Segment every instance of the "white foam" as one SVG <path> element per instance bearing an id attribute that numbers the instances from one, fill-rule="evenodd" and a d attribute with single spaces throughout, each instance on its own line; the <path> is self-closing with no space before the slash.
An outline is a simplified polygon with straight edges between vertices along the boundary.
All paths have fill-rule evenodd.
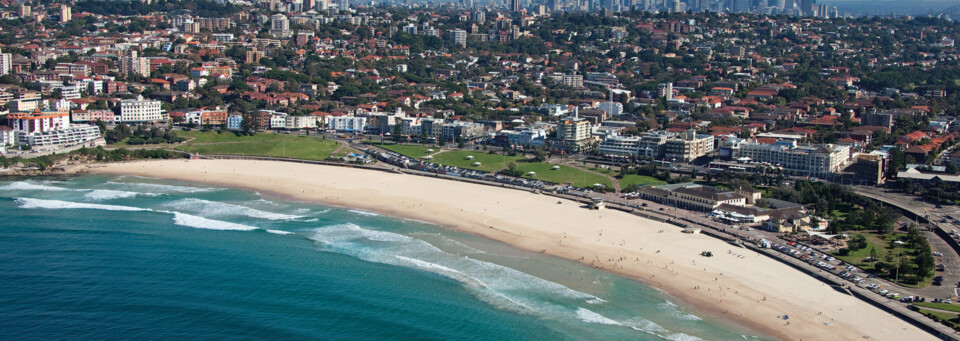
<path id="1" fill-rule="evenodd" d="M 367 229 L 349 223 L 323 227 L 314 230 L 308 237 L 320 243 L 323 249 L 353 256 L 368 261 L 413 268 L 438 274 L 460 282 L 480 299 L 498 308 L 553 318 L 569 318 L 576 319 L 576 313 L 570 306 L 588 299 L 597 299 L 594 296 L 573 290 L 562 285 L 500 265 L 446 252 L 425 241 L 397 233 Z"/>
<path id="2" fill-rule="evenodd" d="M 678 341 L 704 341 L 701 338 L 694 336 L 682 333 L 677 333 L 666 336 L 665 338 L 669 340 Z"/>
<path id="3" fill-rule="evenodd" d="M 600 304 L 605 303 L 608 301 L 598 298 L 593 298 L 595 299 L 590 299 L 586 301 L 587 303 L 592 304 Z"/>
<path id="4" fill-rule="evenodd" d="M 287 231 L 280 230 L 266 229 L 265 231 L 269 233 L 281 235 L 293 235 L 296 233 Z"/>
<path id="5" fill-rule="evenodd" d="M 201 212 L 205 215 L 220 216 L 244 216 L 254 218 L 272 220 L 291 220 L 303 217 L 301 216 L 263 211 L 244 206 L 193 198 L 188 198 L 165 204 L 179 210 L 184 210 L 194 212 Z"/>
<path id="6" fill-rule="evenodd" d="M 144 189 L 148 192 L 173 193 L 189 193 L 210 192 L 218 189 L 184 186 L 170 185 L 146 183 L 134 182 L 107 182 L 106 184 L 128 188 Z"/>
<path id="7" fill-rule="evenodd" d="M 680 307 L 670 301 L 665 301 L 661 306 L 672 311 L 674 316 L 679 319 L 691 321 L 699 321 L 703 319 L 695 315 L 687 313 Z"/>
<path id="8" fill-rule="evenodd" d="M 157 194 L 149 193 L 142 193 L 127 191 L 110 190 L 100 189 L 96 189 L 84 194 L 84 197 L 91 200 L 109 200 L 127 198 L 134 197 L 138 195 L 147 195 L 152 196 Z"/>
<path id="9" fill-rule="evenodd" d="M 70 191 L 71 189 L 61 187 L 51 186 L 40 184 L 30 181 L 16 181 L 3 186 L 0 186 L 0 190 L 11 190 L 34 191 Z"/>
<path id="10" fill-rule="evenodd" d="M 30 209 L 34 208 L 51 209 L 90 209 L 116 211 L 153 211 L 149 209 L 129 206 L 112 205 L 85 203 L 70 202 L 66 201 L 29 198 L 15 198 L 16 202 L 20 203 L 20 207 Z"/>
<path id="11" fill-rule="evenodd" d="M 611 319 L 592 311 L 584 308 L 578 308 L 576 312 L 578 318 L 584 322 L 593 323 L 612 325 L 622 325 L 622 323 Z"/>
<path id="12" fill-rule="evenodd" d="M 371 212 L 355 209 L 351 209 L 347 211 L 354 213 L 365 216 L 379 216 L 379 214 Z"/>
<path id="13" fill-rule="evenodd" d="M 246 231 L 259 229 L 256 227 L 206 218 L 179 212 L 166 212 L 174 215 L 174 223 L 178 225 L 202 229 L 221 230 L 231 230 Z"/>

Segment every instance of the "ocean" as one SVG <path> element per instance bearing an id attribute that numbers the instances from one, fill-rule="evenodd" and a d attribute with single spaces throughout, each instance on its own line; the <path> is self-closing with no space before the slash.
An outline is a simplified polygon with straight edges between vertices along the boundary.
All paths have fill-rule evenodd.
<path id="1" fill-rule="evenodd" d="M 422 222 L 386 217 L 369 212 L 279 200 L 250 191 L 209 187 L 137 177 L 99 175 L 61 178 L 4 179 L 0 185 L 0 339 L 115 339 L 428 340 L 760 340 L 742 329 L 712 320 L 657 290 L 628 279 L 554 257 L 512 249 L 506 245 Z"/>

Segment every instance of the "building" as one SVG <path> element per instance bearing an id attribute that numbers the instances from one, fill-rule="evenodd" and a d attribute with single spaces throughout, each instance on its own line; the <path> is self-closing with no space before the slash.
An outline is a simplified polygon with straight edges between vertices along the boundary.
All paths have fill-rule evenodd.
<path id="1" fill-rule="evenodd" d="M 242 129 L 243 116 L 241 115 L 231 115 L 227 117 L 227 129 L 237 131 Z"/>
<path id="2" fill-rule="evenodd" d="M 658 97 L 660 97 L 664 98 L 668 101 L 672 100 L 673 96 L 673 84 L 671 83 L 662 83 L 658 85 Z"/>
<path id="3" fill-rule="evenodd" d="M 740 144 L 739 158 L 747 158 L 754 162 L 766 163 L 796 172 L 813 176 L 825 176 L 842 170 L 850 157 L 850 147 L 838 145 L 813 145 L 799 146 L 796 141 L 779 141 L 775 144 L 767 144 L 755 142 L 748 142 Z"/>
<path id="4" fill-rule="evenodd" d="M 864 126 L 876 126 L 888 128 L 889 129 L 894 127 L 895 121 L 894 115 L 890 113 L 878 113 L 874 112 L 872 113 L 866 113 L 861 116 L 861 124 Z"/>
<path id="5" fill-rule="evenodd" d="M 286 37 L 292 34 L 290 30 L 288 18 L 284 14 L 278 13 L 270 17 L 271 22 L 271 26 L 270 33 L 276 36 Z"/>
<path id="6" fill-rule="evenodd" d="M 367 117 L 362 117 L 340 116 L 338 117 L 332 117 L 327 121 L 328 128 L 336 131 L 337 132 L 348 132 L 352 133 L 357 132 L 363 132 L 367 122 Z"/>
<path id="7" fill-rule="evenodd" d="M 641 137 L 633 137 L 613 136 L 605 139 L 598 145 L 597 150 L 598 152 L 608 156 L 621 156 L 635 158 L 640 156 L 639 153 Z"/>
<path id="8" fill-rule="evenodd" d="M 317 116 L 307 115 L 305 116 L 287 116 L 285 122 L 284 128 L 292 130 L 299 129 L 309 129 L 317 127 Z"/>
<path id="9" fill-rule="evenodd" d="M 568 74 L 563 76 L 563 85 L 570 86 L 576 88 L 583 88 L 583 80 L 584 80 L 582 75 L 574 74 Z"/>
<path id="10" fill-rule="evenodd" d="M 585 119 L 577 117 L 568 117 L 557 123 L 557 139 L 564 141 L 581 141 L 590 137 L 590 122 Z"/>
<path id="11" fill-rule="evenodd" d="M 60 22 L 62 23 L 66 23 L 72 20 L 72 10 L 70 6 L 62 3 L 61 7 Z"/>
<path id="12" fill-rule="evenodd" d="M 845 170 L 848 172 L 852 172 L 857 180 L 861 181 L 865 181 L 871 185 L 881 185 L 885 183 L 886 177 L 886 159 L 884 155 L 874 154 L 859 154 L 852 165 Z"/>
<path id="13" fill-rule="evenodd" d="M 144 100 L 142 96 L 138 96 L 138 99 L 121 100 L 120 119 L 118 123 L 122 123 L 135 122 L 139 123 L 144 122 L 159 122 L 167 119 L 161 110 L 161 101 L 157 100 Z"/>
<path id="14" fill-rule="evenodd" d="M 43 111 L 36 109 L 31 113 L 13 113 L 6 117 L 14 133 L 17 143 L 34 147 L 55 146 L 68 146 L 80 144 L 100 138 L 100 132 L 98 127 L 89 125 L 70 125 L 69 114 L 64 111 Z"/>
<path id="15" fill-rule="evenodd" d="M 656 186 L 647 186 L 643 187 L 639 190 L 640 196 L 644 199 L 675 206 L 686 209 L 711 212 L 722 205 L 726 205 L 742 207 L 747 205 L 747 198 L 738 192 L 713 187 L 687 183 L 688 184 L 680 184 Z"/>
<path id="16" fill-rule="evenodd" d="M 451 42 L 462 47 L 466 46 L 467 31 L 458 29 L 449 31 L 449 38 Z"/>
<path id="17" fill-rule="evenodd" d="M 712 135 L 704 134 L 698 134 L 692 129 L 678 135 L 676 137 L 668 138 L 664 146 L 664 159 L 678 161 L 689 162 L 713 152 L 714 148 L 714 139 Z"/>
<path id="18" fill-rule="evenodd" d="M 350 9 L 349 0 L 338 0 L 338 9 L 342 11 L 347 11 Z"/>
<path id="19" fill-rule="evenodd" d="M 441 135 L 445 141 L 468 141 L 475 140 L 483 136 L 484 132 L 484 126 L 478 123 L 459 121 L 453 121 L 451 122 L 441 122 Z"/>
<path id="20" fill-rule="evenodd" d="M 0 75 L 8 74 L 11 72 L 13 59 L 12 54 L 8 53 L 0 53 Z"/>
<path id="21" fill-rule="evenodd" d="M 511 0 L 510 3 L 510 10 L 515 13 L 519 13 L 521 9 L 520 0 Z"/>
<path id="22" fill-rule="evenodd" d="M 22 18 L 28 17 L 32 15 L 32 7 L 26 3 L 21 3 L 21 4 L 19 8 L 18 15 Z"/>
<path id="23" fill-rule="evenodd" d="M 248 50 L 246 51 L 246 55 L 245 62 L 249 64 L 252 64 L 259 63 L 260 59 L 261 59 L 265 56 L 264 52 L 254 48 L 255 49 Z"/>
<path id="24" fill-rule="evenodd" d="M 138 52 L 135 50 L 128 50 L 124 56 L 120 58 L 119 65 L 119 72 L 123 75 L 135 74 L 144 77 L 150 77 L 150 59 L 138 57 Z"/>
<path id="25" fill-rule="evenodd" d="M 7 147 L 15 145 L 16 143 L 15 131 L 11 128 L 7 126 L 0 126 L 0 154 L 6 153 L 6 149 Z"/>

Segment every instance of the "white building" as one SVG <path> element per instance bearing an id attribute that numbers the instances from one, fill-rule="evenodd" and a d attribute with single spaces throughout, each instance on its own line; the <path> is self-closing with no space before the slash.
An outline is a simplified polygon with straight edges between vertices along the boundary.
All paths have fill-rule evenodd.
<path id="1" fill-rule="evenodd" d="M 12 54 L 8 53 L 0 53 L 0 75 L 9 74 L 12 68 Z"/>
<path id="2" fill-rule="evenodd" d="M 138 96 L 138 99 L 121 100 L 121 104 L 120 123 L 135 122 L 158 122 L 166 120 L 166 115 L 164 115 L 161 109 L 161 102 L 157 100 L 144 100 L 142 96 Z"/>
<path id="3" fill-rule="evenodd" d="M 69 119 L 69 113 L 62 111 L 51 111 L 43 112 L 37 109 L 30 113 L 16 113 L 8 115 L 7 118 L 11 125 L 17 143 L 33 146 L 70 146 L 98 139 L 101 135 L 98 126 L 84 125 L 71 125 Z M 10 137 L 5 135 L 4 139 Z"/>
<path id="4" fill-rule="evenodd" d="M 775 144 L 768 144 L 753 142 L 741 143 L 738 158 L 748 158 L 755 162 L 767 163 L 801 173 L 816 176 L 822 176 L 842 170 L 850 158 L 850 147 L 839 145 L 811 145 L 799 146 L 796 141 L 779 141 Z"/>
<path id="5" fill-rule="evenodd" d="M 317 128 L 317 120 L 316 116 L 308 115 L 306 116 L 288 116 L 285 121 L 285 129 L 296 129 Z"/>
<path id="6" fill-rule="evenodd" d="M 640 156 L 640 147 L 641 137 L 635 137 L 613 136 L 604 139 L 598 147 L 597 151 L 605 155 L 612 155 L 632 157 L 636 157 Z"/>
<path id="7" fill-rule="evenodd" d="M 340 116 L 338 117 L 333 117 L 329 119 L 328 124 L 329 129 L 332 129 L 338 132 L 362 132 L 367 122 L 367 117 L 360 117 Z"/>

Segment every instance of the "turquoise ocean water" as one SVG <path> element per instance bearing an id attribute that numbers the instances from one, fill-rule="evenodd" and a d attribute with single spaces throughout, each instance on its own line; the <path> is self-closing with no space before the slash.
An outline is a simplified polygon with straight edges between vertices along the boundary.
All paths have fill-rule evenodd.
<path id="1" fill-rule="evenodd" d="M 195 186 L 185 183 L 133 177 L 85 176 L 72 178 L 8 179 L 0 182 L 0 339 L 82 339 L 467 340 L 750 340 L 761 339 L 734 327 L 704 319 L 692 310 L 671 302 L 664 294 L 636 282 L 564 260 L 511 249 L 505 245 L 420 222 L 396 219 L 361 211 L 270 199 L 250 191 Z"/>

